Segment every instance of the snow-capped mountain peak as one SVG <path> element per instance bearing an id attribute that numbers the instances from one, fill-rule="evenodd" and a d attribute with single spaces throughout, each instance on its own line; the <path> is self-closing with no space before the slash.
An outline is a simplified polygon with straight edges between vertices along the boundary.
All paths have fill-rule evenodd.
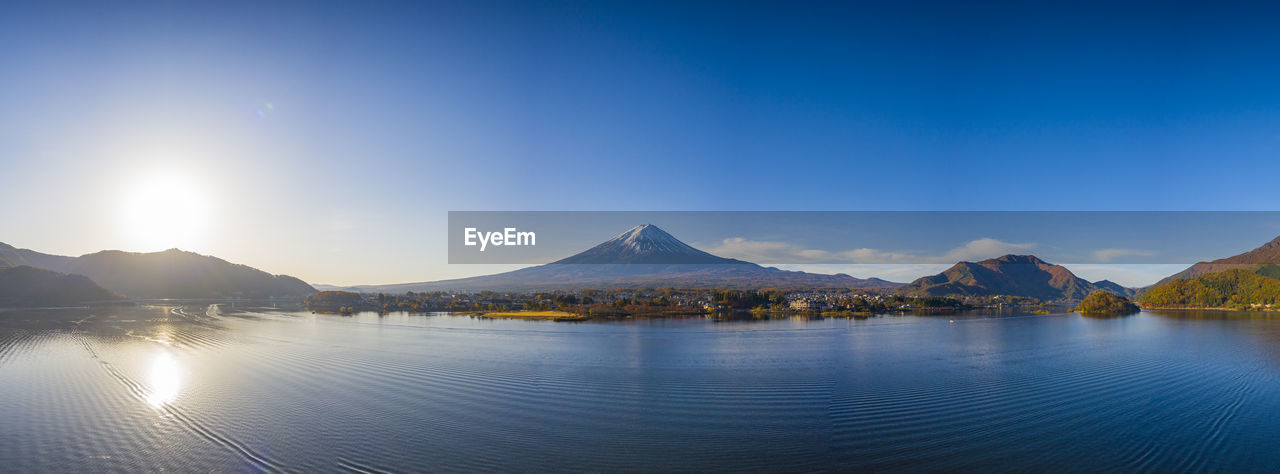
<path id="1" fill-rule="evenodd" d="M 613 245 L 625 251 L 639 253 L 662 252 L 685 254 L 698 254 L 702 252 L 680 241 L 670 234 L 651 224 L 645 224 L 636 226 L 605 243 L 605 245 Z"/>
<path id="2" fill-rule="evenodd" d="M 684 243 L 653 224 L 638 225 L 615 237 L 586 251 L 554 263 L 585 263 L 608 264 L 631 263 L 702 264 L 713 263 L 746 263 L 737 260 L 719 257 L 699 250 Z"/>

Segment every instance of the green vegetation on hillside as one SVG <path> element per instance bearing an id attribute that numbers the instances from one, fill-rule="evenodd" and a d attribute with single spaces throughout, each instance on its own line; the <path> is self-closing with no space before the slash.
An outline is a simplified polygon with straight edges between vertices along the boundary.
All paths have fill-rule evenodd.
<path id="1" fill-rule="evenodd" d="M 1124 315 L 1136 313 L 1140 311 L 1139 307 L 1131 302 L 1126 298 L 1119 296 L 1107 291 L 1097 291 L 1084 298 L 1081 302 L 1073 311 L 1088 315 Z"/>
<path id="2" fill-rule="evenodd" d="M 1242 310 L 1260 306 L 1267 307 L 1280 301 L 1280 280 L 1242 269 L 1233 269 L 1221 272 L 1206 274 L 1189 279 L 1175 280 L 1152 289 L 1143 294 L 1140 303 L 1148 307 L 1187 308 L 1220 308 L 1227 307 Z"/>
<path id="3" fill-rule="evenodd" d="M 1261 264 L 1254 273 L 1267 277 L 1280 280 L 1280 265 L 1272 264 Z"/>

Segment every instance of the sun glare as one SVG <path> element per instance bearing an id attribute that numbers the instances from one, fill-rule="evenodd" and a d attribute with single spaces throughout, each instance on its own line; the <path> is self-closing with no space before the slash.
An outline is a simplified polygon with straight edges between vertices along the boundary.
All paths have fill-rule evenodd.
<path id="1" fill-rule="evenodd" d="M 174 358 L 167 352 L 159 352 L 152 360 L 147 376 L 147 383 L 148 393 L 146 399 L 147 403 L 155 407 L 159 407 L 172 402 L 176 399 L 181 387 L 181 381 L 182 371 L 180 366 Z"/>
<path id="2" fill-rule="evenodd" d="M 199 246 L 209 226 L 209 204 L 202 189 L 195 183 L 181 175 L 157 173 L 145 176 L 135 181 L 125 190 L 120 207 L 120 223 L 124 235 L 131 244 L 132 250 L 143 251 L 156 251 L 171 248 L 191 249 Z"/>

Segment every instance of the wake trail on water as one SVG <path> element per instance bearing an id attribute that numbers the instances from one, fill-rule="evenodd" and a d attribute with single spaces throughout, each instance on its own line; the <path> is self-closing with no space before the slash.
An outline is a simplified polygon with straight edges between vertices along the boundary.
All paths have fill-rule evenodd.
<path id="1" fill-rule="evenodd" d="M 256 452 L 239 442 L 204 425 L 171 404 L 162 404 L 154 408 L 163 412 L 179 422 L 179 424 L 191 432 L 210 441 L 219 446 L 232 452 L 247 462 L 264 471 L 271 472 L 286 472 L 283 468 L 265 456 Z M 149 390 L 142 384 L 129 377 L 117 369 L 114 365 L 102 358 L 87 340 L 79 335 L 74 335 L 75 338 L 91 357 L 114 379 L 125 387 L 131 396 L 141 402 L 150 404 L 149 400 Z"/>

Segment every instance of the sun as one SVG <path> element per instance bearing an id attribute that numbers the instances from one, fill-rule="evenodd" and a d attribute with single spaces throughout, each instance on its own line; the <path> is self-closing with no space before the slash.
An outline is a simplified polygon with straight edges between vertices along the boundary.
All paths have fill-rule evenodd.
<path id="1" fill-rule="evenodd" d="M 122 194 L 119 221 L 122 233 L 134 251 L 157 251 L 172 248 L 193 249 L 201 245 L 210 225 L 210 206 L 203 187 L 183 174 L 168 172 L 157 172 L 140 176 L 131 182 Z"/>

